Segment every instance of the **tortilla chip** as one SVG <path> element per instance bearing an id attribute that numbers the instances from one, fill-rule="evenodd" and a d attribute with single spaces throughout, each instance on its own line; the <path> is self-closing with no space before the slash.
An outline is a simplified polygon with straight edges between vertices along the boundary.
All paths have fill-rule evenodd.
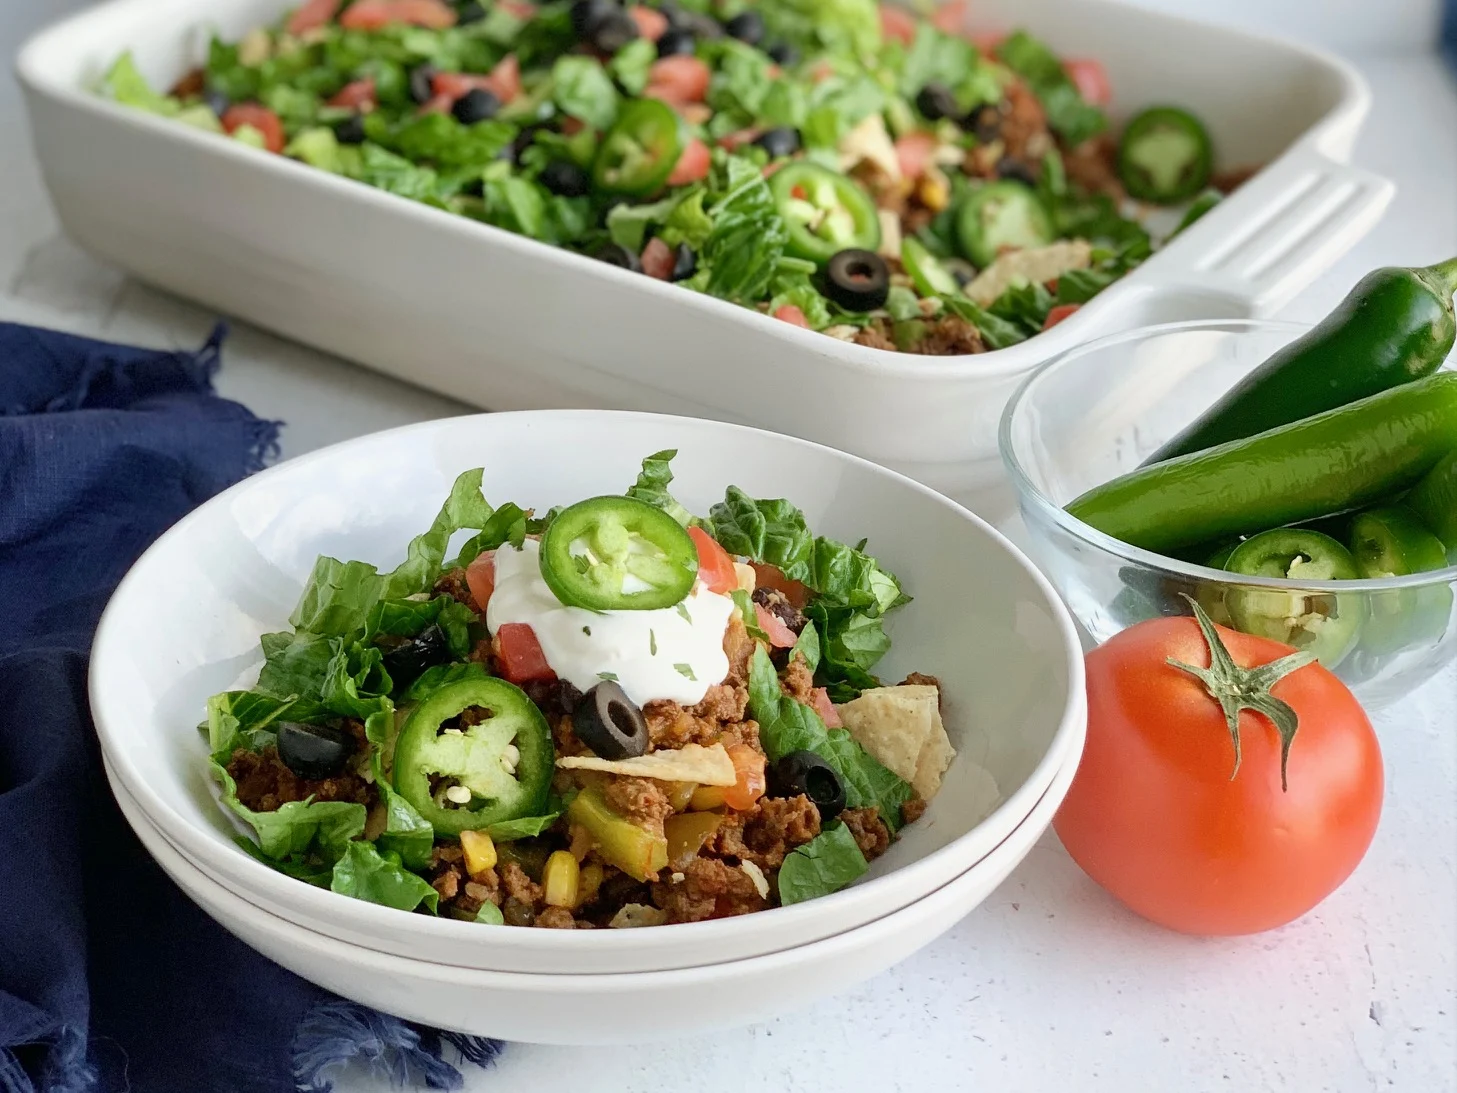
<path id="1" fill-rule="evenodd" d="M 732 786 L 737 782 L 737 772 L 723 745 L 717 743 L 708 748 L 697 744 L 689 744 L 680 749 L 659 751 L 629 759 L 613 761 L 591 756 L 559 757 L 555 765 L 560 768 L 598 771 L 652 779 L 668 782 L 693 782 L 705 785 Z"/>
<path id="2" fill-rule="evenodd" d="M 929 800 L 940 788 L 941 777 L 955 754 L 939 714 L 939 691 L 935 686 L 915 684 L 865 690 L 858 698 L 837 708 L 846 729 L 877 760 L 912 786 L 922 798 Z"/>

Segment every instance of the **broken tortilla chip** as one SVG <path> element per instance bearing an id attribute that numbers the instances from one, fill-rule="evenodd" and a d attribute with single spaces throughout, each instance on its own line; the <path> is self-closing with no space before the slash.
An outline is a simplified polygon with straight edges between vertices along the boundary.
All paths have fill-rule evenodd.
<path id="1" fill-rule="evenodd" d="M 837 708 L 846 729 L 874 758 L 911 785 L 922 798 L 928 800 L 939 790 L 942 776 L 955 754 L 939 714 L 939 691 L 935 686 L 915 684 L 865 690 L 858 698 Z"/>
<path id="2" fill-rule="evenodd" d="M 672 782 L 691 782 L 704 785 L 731 786 L 737 782 L 737 771 L 723 744 L 706 747 L 696 744 L 688 744 L 679 749 L 659 751 L 625 760 L 607 760 L 592 756 L 559 757 L 555 765 L 560 768 L 598 771 Z"/>

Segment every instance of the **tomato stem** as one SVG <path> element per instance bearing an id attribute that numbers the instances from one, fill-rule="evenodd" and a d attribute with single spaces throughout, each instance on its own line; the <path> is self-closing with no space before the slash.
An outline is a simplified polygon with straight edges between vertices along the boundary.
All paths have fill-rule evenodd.
<path id="1" fill-rule="evenodd" d="M 1282 792 L 1288 791 L 1287 770 L 1289 751 L 1299 725 L 1297 713 L 1291 706 L 1271 693 L 1273 685 L 1289 674 L 1316 661 L 1316 656 L 1308 651 L 1298 651 L 1271 662 L 1251 668 L 1244 668 L 1237 664 L 1221 639 L 1213 622 L 1199 603 L 1185 594 L 1210 651 L 1210 667 L 1206 669 L 1182 663 L 1172 658 L 1166 658 L 1166 663 L 1198 678 L 1223 710 L 1236 754 L 1230 781 L 1238 774 L 1242 757 L 1239 729 L 1239 714 L 1244 708 L 1262 714 L 1274 725 L 1281 738 L 1281 772 Z"/>

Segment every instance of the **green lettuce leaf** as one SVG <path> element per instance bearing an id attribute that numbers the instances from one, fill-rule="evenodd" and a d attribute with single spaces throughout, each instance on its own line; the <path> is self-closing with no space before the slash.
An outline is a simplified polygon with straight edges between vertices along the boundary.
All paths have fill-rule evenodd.
<path id="1" fill-rule="evenodd" d="M 1010 286 L 987 308 L 991 314 L 1020 326 L 1030 336 L 1041 332 L 1048 313 L 1054 304 L 1054 297 L 1043 284 L 1028 283 Z"/>
<path id="2" fill-rule="evenodd" d="M 409 160 L 371 142 L 361 145 L 358 180 L 397 195 L 428 203 L 439 203 L 440 178 L 432 168 L 415 165 Z"/>
<path id="3" fill-rule="evenodd" d="M 328 556 L 319 556 L 289 622 L 295 629 L 319 635 L 344 635 L 362 629 L 375 605 L 382 597 L 385 581 L 372 564 L 359 561 L 342 562 Z"/>
<path id="4" fill-rule="evenodd" d="M 787 230 L 759 166 L 749 159 L 724 153 L 716 150 L 716 193 L 707 211 L 713 225 L 699 256 L 704 291 L 721 298 L 747 303 L 754 302 L 765 293 L 775 275 L 787 240 Z"/>
<path id="5" fill-rule="evenodd" d="M 988 348 L 994 350 L 1008 347 L 1027 340 L 1028 335 L 1020 326 L 990 313 L 971 300 L 964 297 L 948 295 L 941 297 L 945 308 L 974 324 Z"/>
<path id="6" fill-rule="evenodd" d="M 1017 31 L 1003 41 L 996 50 L 1002 62 L 1026 81 L 1043 106 L 1050 127 L 1065 139 L 1069 145 L 1076 145 L 1104 131 L 1108 126 L 1108 119 L 1102 110 L 1086 102 L 1054 53 L 1045 44 L 1022 31 Z"/>
<path id="7" fill-rule="evenodd" d="M 469 654 L 472 645 L 469 635 L 469 627 L 475 618 L 471 610 L 450 596 L 440 595 L 428 600 L 407 599 L 403 600 L 382 600 L 376 603 L 367 620 L 364 640 L 371 641 L 379 634 L 410 638 L 416 637 L 431 624 L 438 624 L 446 636 L 452 655 L 462 659 Z"/>
<path id="8" fill-rule="evenodd" d="M 901 806 L 912 794 L 911 786 L 877 761 L 844 729 L 828 729 L 813 709 L 784 694 L 772 662 L 762 646 L 757 646 L 751 661 L 749 685 L 749 710 L 760 727 L 760 740 L 771 762 L 795 750 L 812 750 L 836 770 L 845 789 L 848 808 L 875 807 L 893 833 L 901 825 Z"/>
<path id="9" fill-rule="evenodd" d="M 395 712 L 392 704 L 385 700 L 365 722 L 366 737 L 372 745 L 371 760 L 374 779 L 386 817 L 386 825 L 376 841 L 381 852 L 396 854 L 407 868 L 423 871 L 429 867 L 434 843 L 433 825 L 422 817 L 410 802 L 396 792 L 383 772 L 382 756 L 394 726 Z"/>
<path id="10" fill-rule="evenodd" d="M 274 742 L 277 733 L 271 726 L 299 702 L 296 697 L 279 697 L 254 691 L 229 691 L 211 696 L 207 703 L 207 728 L 210 752 L 214 761 L 224 765 L 236 749 L 259 752 Z"/>
<path id="11" fill-rule="evenodd" d="M 374 844 L 363 841 L 349 843 L 347 851 L 334 865 L 330 887 L 335 892 L 401 910 L 412 911 L 423 904 L 432 913 L 437 913 L 439 896 L 435 889 L 422 878 L 408 871 L 391 856 L 381 854 Z"/>
<path id="12" fill-rule="evenodd" d="M 1119 274 L 1109 270 L 1095 268 L 1069 271 L 1059 277 L 1055 299 L 1057 304 L 1081 304 L 1091 299 L 1118 278 Z"/>
<path id="13" fill-rule="evenodd" d="M 451 536 L 461 529 L 483 529 L 494 512 L 481 493 L 482 469 L 476 468 L 461 473 L 454 482 L 450 495 L 428 530 L 410 542 L 405 561 L 387 576 L 382 595 L 386 598 L 400 598 L 428 590 L 439 576 Z"/>
<path id="14" fill-rule="evenodd" d="M 662 224 L 681 199 L 681 195 L 673 195 L 652 203 L 636 205 L 621 204 L 613 207 L 607 214 L 606 227 L 612 241 L 636 253 L 640 252 L 645 242 L 647 230 L 651 225 Z"/>
<path id="15" fill-rule="evenodd" d="M 677 450 L 664 450 L 648 456 L 642 461 L 642 468 L 634 484 L 626 492 L 626 496 L 639 500 L 665 511 L 679 523 L 686 527 L 696 523 L 696 518 L 672 496 L 668 489 L 674 476 L 669 462 L 677 455 Z"/>
<path id="16" fill-rule="evenodd" d="M 620 98 L 611 78 L 598 60 L 592 57 L 570 54 L 558 58 L 553 65 L 551 74 L 554 102 L 566 114 L 579 119 L 594 129 L 605 130 L 611 126 L 619 108 Z"/>
<path id="17" fill-rule="evenodd" d="M 796 655 L 802 657 L 811 673 L 816 671 L 821 661 L 821 645 L 818 626 L 809 625 L 804 627 L 790 653 L 791 660 Z"/>
<path id="18" fill-rule="evenodd" d="M 960 107 L 967 111 L 983 103 L 999 101 L 1002 95 L 1001 84 L 994 71 L 982 62 L 979 53 L 971 43 L 960 36 L 947 34 L 924 21 L 917 26 L 915 37 L 905 53 L 898 82 L 899 93 L 906 99 L 912 99 L 928 82 L 937 82 L 952 90 Z"/>
<path id="19" fill-rule="evenodd" d="M 164 116 L 175 116 L 181 108 L 177 99 L 155 92 L 136 67 L 131 51 L 125 51 L 114 63 L 102 79 L 101 88 L 103 94 L 117 103 Z"/>
<path id="20" fill-rule="evenodd" d="M 809 842 L 795 849 L 786 857 L 777 880 L 781 904 L 786 906 L 837 891 L 862 876 L 868 869 L 868 864 L 851 831 L 844 824 L 836 822 Z"/>
<path id="21" fill-rule="evenodd" d="M 447 565 L 449 569 L 466 567 L 482 553 L 498 549 L 508 542 L 519 548 L 528 532 L 528 514 L 515 503 L 507 502 L 493 512 L 479 532 L 465 543 L 456 558 Z"/>
<path id="22" fill-rule="evenodd" d="M 469 679 L 484 678 L 487 673 L 480 663 L 470 662 L 435 666 L 428 669 L 413 681 L 399 697 L 400 705 L 418 702 L 441 687 Z"/>
<path id="23" fill-rule="evenodd" d="M 510 145 L 517 132 L 516 126 L 496 118 L 467 125 L 463 124 L 450 114 L 432 112 L 408 118 L 392 129 L 383 144 L 411 161 L 428 161 L 441 168 L 460 167 L 483 167 L 495 160 L 501 151 Z"/>
<path id="24" fill-rule="evenodd" d="M 781 272 L 772 285 L 773 295 L 767 309 L 771 315 L 784 306 L 798 307 L 813 330 L 822 330 L 831 324 L 831 317 L 826 298 L 813 284 L 808 274 L 800 271 Z"/>
<path id="25" fill-rule="evenodd" d="M 499 907 L 489 901 L 482 904 L 476 915 L 475 922 L 493 925 L 504 925 L 504 917 Z"/>
<path id="26" fill-rule="evenodd" d="M 236 784 L 225 768 L 214 762 L 210 766 L 222 787 L 224 803 L 255 831 L 261 853 L 274 861 L 298 861 L 317 858 L 331 863 L 343 855 L 352 841 L 363 833 L 366 820 L 365 805 L 340 801 L 329 802 L 299 801 L 286 803 L 274 812 L 254 812 L 237 799 Z"/>
<path id="27" fill-rule="evenodd" d="M 545 815 L 530 817 L 523 817 L 490 825 L 487 830 L 494 842 L 502 842 L 536 836 L 547 830 L 561 815 L 560 810 Z"/>
<path id="28" fill-rule="evenodd" d="M 648 83 L 650 66 L 658 59 L 654 43 L 644 38 L 638 38 L 619 50 L 612 58 L 608 65 L 608 74 L 630 95 L 639 95 Z"/>
<path id="29" fill-rule="evenodd" d="M 758 617 L 750 592 L 741 588 L 731 589 L 730 596 L 737 606 L 741 618 L 749 635 L 754 639 L 768 643 L 768 637 L 758 622 Z"/>

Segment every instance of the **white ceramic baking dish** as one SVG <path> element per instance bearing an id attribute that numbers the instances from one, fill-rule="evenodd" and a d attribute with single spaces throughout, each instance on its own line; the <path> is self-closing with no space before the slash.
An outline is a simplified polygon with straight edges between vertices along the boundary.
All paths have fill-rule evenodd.
<path id="1" fill-rule="evenodd" d="M 598 405 L 715 417 L 804 436 L 894 466 L 997 517 L 1003 501 L 995 441 L 998 416 L 1013 387 L 1030 368 L 1095 335 L 1156 321 L 1265 315 L 1284 303 L 1372 227 L 1392 195 L 1391 183 L 1345 163 L 1368 106 L 1368 91 L 1349 65 L 1306 48 L 1101 0 L 977 0 L 972 19 L 979 29 L 1027 27 L 1064 54 L 1097 57 L 1108 67 L 1118 113 L 1163 101 L 1188 106 L 1207 120 L 1225 164 L 1266 163 L 1264 170 L 1164 251 L 1052 331 L 1013 348 L 977 356 L 929 359 L 856 346 L 449 214 L 97 98 L 89 89 L 122 49 L 131 49 L 145 75 L 165 87 L 200 59 L 209 27 L 233 37 L 277 16 L 289 0 L 214 0 L 202 12 L 194 0 L 113 0 L 49 28 L 25 45 L 18 62 L 42 172 L 64 227 L 79 244 L 140 278 L 320 348 L 489 409 Z"/>

